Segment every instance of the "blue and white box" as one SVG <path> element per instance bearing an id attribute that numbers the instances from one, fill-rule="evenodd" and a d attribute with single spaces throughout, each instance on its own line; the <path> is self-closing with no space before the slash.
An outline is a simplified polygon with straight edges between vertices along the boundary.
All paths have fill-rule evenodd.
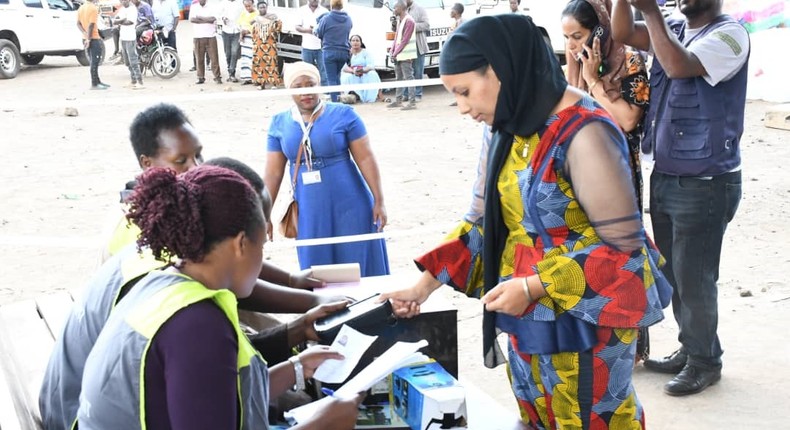
<path id="1" fill-rule="evenodd" d="M 409 426 L 413 430 L 448 429 L 467 428 L 467 414 L 465 400 L 465 390 L 454 377 L 447 372 L 438 362 L 431 361 L 412 365 L 396 370 L 392 375 L 392 386 L 390 402 L 396 412 Z"/>

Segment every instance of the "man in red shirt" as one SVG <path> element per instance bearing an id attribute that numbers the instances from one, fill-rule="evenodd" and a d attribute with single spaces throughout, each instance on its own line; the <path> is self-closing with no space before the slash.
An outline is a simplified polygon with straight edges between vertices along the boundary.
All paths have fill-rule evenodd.
<path id="1" fill-rule="evenodd" d="M 102 83 L 99 78 L 98 72 L 98 68 L 101 57 L 101 43 L 103 43 L 98 31 L 97 23 L 99 14 L 99 10 L 95 3 L 96 0 L 88 0 L 79 7 L 77 25 L 83 35 L 84 45 L 87 50 L 90 61 L 91 89 L 96 90 L 104 90 L 110 87 L 109 85 Z"/>

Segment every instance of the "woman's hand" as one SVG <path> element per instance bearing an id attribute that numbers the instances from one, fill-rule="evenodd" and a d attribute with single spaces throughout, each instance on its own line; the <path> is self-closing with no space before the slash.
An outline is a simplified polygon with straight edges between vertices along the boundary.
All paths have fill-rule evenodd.
<path id="1" fill-rule="evenodd" d="M 315 321 L 319 319 L 339 311 L 345 308 L 352 303 L 350 300 L 343 300 L 327 304 L 323 304 L 311 309 L 300 318 L 303 320 L 304 334 L 307 340 L 319 341 L 320 340 L 315 330 L 314 325 Z"/>
<path id="2" fill-rule="evenodd" d="M 420 306 L 430 295 L 434 291 L 439 288 L 442 284 L 432 276 L 430 272 L 424 271 L 422 276 L 415 285 L 410 288 L 381 294 L 377 300 L 382 303 L 385 300 L 390 300 L 394 314 L 400 318 L 410 318 L 420 314 Z"/>
<path id="3" fill-rule="evenodd" d="M 380 232 L 383 230 L 387 223 L 387 216 L 386 209 L 383 203 L 377 203 L 374 203 L 373 212 L 373 219 L 374 223 L 377 227 L 377 231 Z"/>
<path id="4" fill-rule="evenodd" d="M 598 72 L 602 63 L 600 41 L 598 37 L 595 37 L 593 41 L 592 47 L 588 47 L 585 43 L 582 47 L 586 53 L 586 58 L 583 54 L 581 57 L 582 67 L 582 76 L 586 83 L 588 88 L 590 88 L 592 84 L 600 79 Z"/>
<path id="5" fill-rule="evenodd" d="M 322 288 L 326 286 L 326 282 L 320 280 L 312 277 L 312 269 L 305 269 L 289 275 L 288 287 L 298 289 L 313 290 L 311 289 Z"/>
<path id="6" fill-rule="evenodd" d="M 525 291 L 525 278 L 521 277 L 513 278 L 499 284 L 483 296 L 481 300 L 488 311 L 498 312 L 514 316 L 518 316 L 522 315 L 529 305 L 535 300 L 546 295 L 541 285 L 539 288 L 534 287 L 535 283 L 540 281 L 536 274 L 527 278 L 527 287 L 529 291 Z"/>
<path id="7" fill-rule="evenodd" d="M 309 348 L 298 355 L 299 360 L 302 364 L 305 379 L 312 378 L 317 368 L 327 359 L 343 360 L 345 357 L 338 352 L 325 345 L 314 345 Z"/>
<path id="8" fill-rule="evenodd" d="M 293 427 L 294 430 L 304 429 L 337 430 L 346 430 L 353 429 L 356 424 L 359 411 L 358 406 L 364 399 L 367 393 L 359 393 L 357 396 L 349 399 L 344 399 L 332 397 L 306 422 Z"/>

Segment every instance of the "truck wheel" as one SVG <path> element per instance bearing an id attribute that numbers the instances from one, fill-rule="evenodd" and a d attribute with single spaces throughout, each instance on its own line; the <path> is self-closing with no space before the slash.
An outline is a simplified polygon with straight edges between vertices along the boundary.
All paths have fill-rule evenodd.
<path id="1" fill-rule="evenodd" d="M 18 74 L 20 67 L 21 57 L 18 49 L 14 43 L 8 40 L 2 39 L 0 42 L 0 79 L 12 79 Z"/>
<path id="2" fill-rule="evenodd" d="M 76 58 L 80 65 L 85 66 L 90 66 L 90 57 L 87 48 L 83 50 L 76 53 Z M 99 64 L 101 65 L 105 58 L 105 46 L 104 41 L 101 41 L 100 47 L 100 51 Z"/>
<path id="3" fill-rule="evenodd" d="M 154 52 L 150 64 L 150 69 L 155 75 L 163 79 L 169 79 L 177 75 L 180 69 L 180 59 L 176 51 L 169 47 L 167 47 L 159 51 Z"/>
<path id="4" fill-rule="evenodd" d="M 22 59 L 26 65 L 30 65 L 31 66 L 39 64 L 43 60 L 44 56 L 45 55 L 35 54 L 24 54 L 26 55 L 22 55 Z"/>

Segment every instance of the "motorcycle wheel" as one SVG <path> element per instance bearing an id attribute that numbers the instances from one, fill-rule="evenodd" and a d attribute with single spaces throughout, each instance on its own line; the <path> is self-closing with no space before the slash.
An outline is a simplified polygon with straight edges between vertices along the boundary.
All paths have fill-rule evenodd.
<path id="1" fill-rule="evenodd" d="M 157 76 L 164 79 L 169 79 L 177 75 L 180 69 L 180 59 L 176 51 L 168 46 L 163 49 L 153 53 L 149 65 L 150 70 Z"/>

